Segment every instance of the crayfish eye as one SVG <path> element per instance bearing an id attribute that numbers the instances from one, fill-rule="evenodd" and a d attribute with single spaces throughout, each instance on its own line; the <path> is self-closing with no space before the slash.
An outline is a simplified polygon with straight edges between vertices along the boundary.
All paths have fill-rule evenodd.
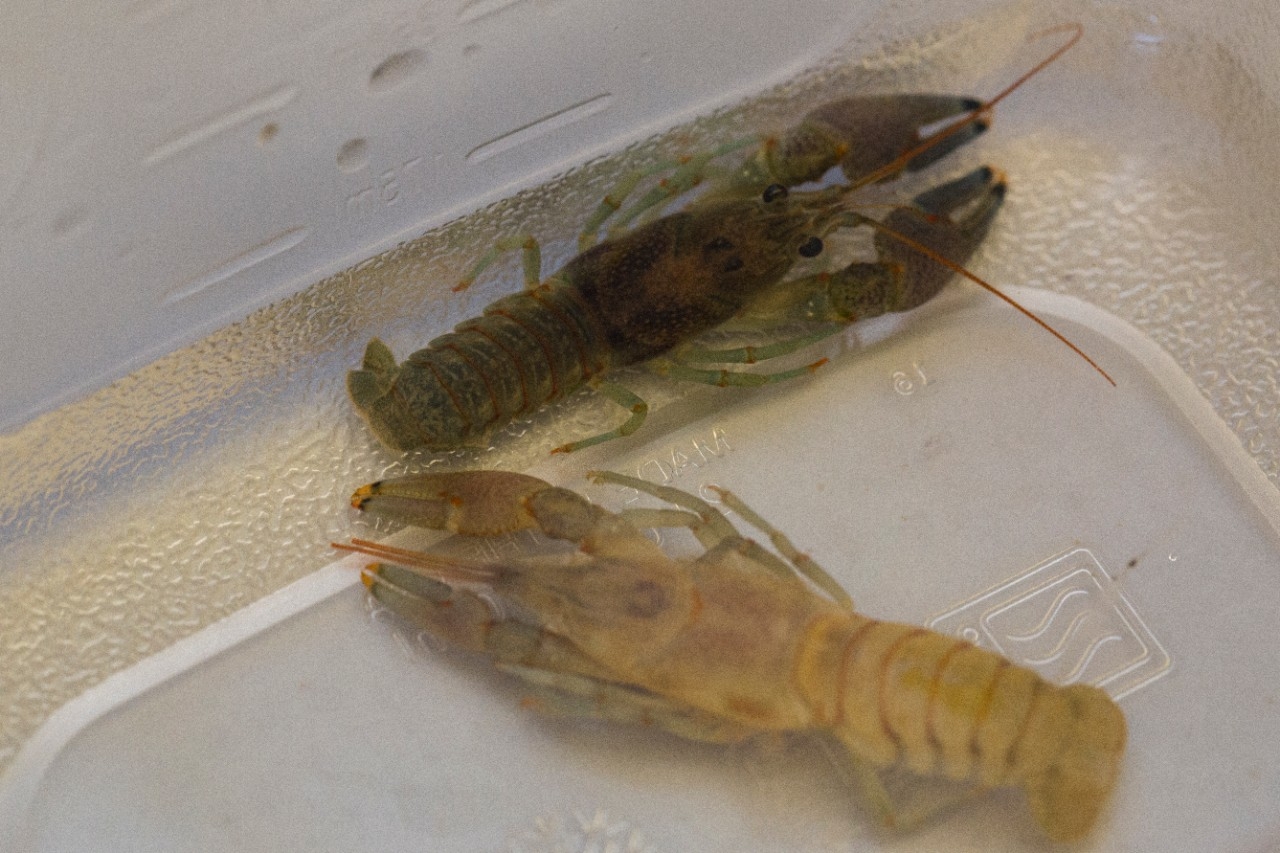
<path id="1" fill-rule="evenodd" d="M 771 203 L 777 200 L 784 199 L 788 196 L 788 190 L 784 185 L 775 183 L 768 186 L 763 193 L 762 198 L 765 203 Z"/>
<path id="2" fill-rule="evenodd" d="M 823 251 L 824 247 L 823 241 L 816 236 L 811 236 L 799 246 L 798 251 L 801 257 L 810 258 L 818 256 Z"/>

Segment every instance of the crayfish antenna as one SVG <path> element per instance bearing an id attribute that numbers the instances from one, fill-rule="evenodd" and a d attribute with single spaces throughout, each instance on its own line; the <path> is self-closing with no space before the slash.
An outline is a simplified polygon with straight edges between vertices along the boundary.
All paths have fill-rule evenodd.
<path id="1" fill-rule="evenodd" d="M 962 265 L 951 260 L 924 244 L 890 228 L 875 220 L 868 219 L 866 223 L 895 240 L 977 284 L 1011 306 L 1048 332 L 1086 362 L 1114 387 L 1118 384 L 1102 367 L 1075 344 L 1039 316 L 994 286 Z"/>
<path id="2" fill-rule="evenodd" d="M 1080 41 L 1084 32 L 1083 23 L 1073 22 L 1052 27 L 1037 32 L 1028 37 L 1028 41 L 1034 41 L 1069 30 L 1073 34 L 1066 42 L 990 99 L 980 104 L 964 116 L 933 133 L 889 163 L 851 182 L 849 186 L 850 191 L 896 176 L 916 157 L 972 124 L 991 114 L 997 104 L 1005 99 L 1029 80 L 1051 65 Z"/>
<path id="3" fill-rule="evenodd" d="M 437 555 L 411 549 L 401 548 L 354 537 L 349 543 L 331 543 L 332 547 L 338 550 L 362 554 L 407 568 L 419 570 L 424 574 L 437 580 L 468 584 L 480 584 L 489 585 L 498 580 L 502 572 L 501 566 L 463 558 Z"/>

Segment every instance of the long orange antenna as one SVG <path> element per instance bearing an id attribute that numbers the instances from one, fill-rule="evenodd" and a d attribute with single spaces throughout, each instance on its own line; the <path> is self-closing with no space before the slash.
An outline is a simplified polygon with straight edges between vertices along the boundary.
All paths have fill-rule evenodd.
<path id="1" fill-rule="evenodd" d="M 1089 356 L 1077 346 L 1040 317 L 994 286 L 960 264 L 949 259 L 929 247 L 874 220 L 866 219 L 868 224 L 895 240 L 976 283 L 1011 306 L 1047 331 L 1085 361 L 1114 387 L 1118 384 L 1110 375 Z"/>
<path id="2" fill-rule="evenodd" d="M 1073 34 L 1065 43 L 1040 62 L 1024 73 L 1004 89 L 962 118 L 931 135 L 887 164 L 853 181 L 850 186 L 851 190 L 871 184 L 898 174 L 916 157 L 988 114 L 1002 101 L 1033 77 L 1055 62 L 1075 45 L 1083 36 L 1084 29 L 1081 23 L 1069 23 L 1047 28 L 1031 35 L 1027 41 L 1034 41 L 1069 30 Z"/>
<path id="3" fill-rule="evenodd" d="M 407 568 L 418 569 L 432 578 L 463 583 L 481 584 L 493 582 L 501 573 L 500 568 L 479 561 L 437 555 L 415 550 L 396 547 L 354 537 L 350 543 L 330 543 L 337 550 L 359 553 L 392 563 Z"/>

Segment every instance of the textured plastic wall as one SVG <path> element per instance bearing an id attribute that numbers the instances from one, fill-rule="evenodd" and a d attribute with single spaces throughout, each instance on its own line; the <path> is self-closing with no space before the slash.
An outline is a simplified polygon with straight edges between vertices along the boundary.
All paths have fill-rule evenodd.
<path id="1" fill-rule="evenodd" d="M 1274 229 L 1280 118 L 1277 15 L 1268 3 L 1067 3 L 1047 13 L 1036 4 L 899 3 L 877 8 L 824 63 L 788 83 L 426 233 L 160 358 L 113 383 L 0 436 L 0 649 L 0 768 L 51 712 L 96 682 L 330 561 L 329 542 L 359 526 L 345 507 L 353 485 L 425 465 L 525 467 L 557 443 L 613 416 L 611 408 L 586 394 L 503 435 L 493 450 L 402 458 L 378 448 L 347 404 L 342 383 L 371 335 L 381 336 L 402 356 L 519 284 L 515 258 L 464 295 L 448 289 L 498 235 L 530 230 L 544 240 L 546 269 L 568 257 L 579 224 L 626 169 L 750 131 L 781 128 L 822 101 L 854 91 L 958 90 L 988 96 L 1044 52 L 1023 39 L 1043 25 L 1077 19 L 1087 27 L 1082 45 L 1000 108 L 994 129 L 978 144 L 950 159 L 941 174 L 988 161 L 1007 171 L 1011 187 L 1005 210 L 973 266 L 992 282 L 1043 287 L 1091 301 L 1146 331 L 1181 363 L 1273 482 L 1280 481 L 1280 304 Z M 659 405 L 683 389 L 639 377 L 636 384 Z M 492 198 L 526 185 L 518 182 L 489 188 Z M 677 79 L 689 69 L 663 67 Z"/>

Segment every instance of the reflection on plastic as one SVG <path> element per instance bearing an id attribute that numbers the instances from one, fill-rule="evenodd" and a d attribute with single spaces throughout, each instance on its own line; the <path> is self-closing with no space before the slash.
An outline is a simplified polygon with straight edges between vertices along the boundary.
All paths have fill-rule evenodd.
<path id="1" fill-rule="evenodd" d="M 614 851 L 618 853 L 652 853 L 655 849 L 648 844 L 642 833 L 627 822 L 613 820 L 603 809 L 597 809 L 592 813 L 576 812 L 571 819 L 565 820 L 555 817 L 540 817 L 535 819 L 531 828 L 518 838 L 511 841 L 508 849 L 514 853 L 557 853 L 561 851 Z"/>
<path id="2" fill-rule="evenodd" d="M 992 649 L 1058 683 L 1088 683 L 1104 688 L 1117 700 L 1165 674 L 1171 667 L 1170 657 L 1089 550 L 1077 549 L 1043 564 L 927 622 L 929 628 L 965 638 L 974 644 Z"/>

